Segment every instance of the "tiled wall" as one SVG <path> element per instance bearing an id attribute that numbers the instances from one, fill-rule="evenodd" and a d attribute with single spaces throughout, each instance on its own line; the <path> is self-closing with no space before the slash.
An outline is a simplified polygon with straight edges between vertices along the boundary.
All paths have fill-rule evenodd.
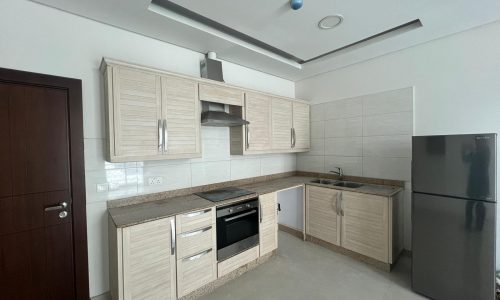
<path id="1" fill-rule="evenodd" d="M 229 128 L 213 127 L 202 127 L 202 158 L 190 159 L 120 163 L 109 163 L 104 160 L 104 139 L 85 139 L 86 181 L 87 203 L 98 202 L 144 194 L 152 193 L 233 180 L 292 171 L 296 170 L 296 154 L 283 154 L 244 156 L 231 156 L 229 150 Z M 148 177 L 160 176 L 164 179 L 162 185 L 148 185 Z M 108 191 L 98 192 L 97 188 L 99 184 L 109 187 Z"/>
<path id="2" fill-rule="evenodd" d="M 316 172 L 327 172 L 337 167 L 342 167 L 346 175 L 409 181 L 411 177 L 411 137 L 413 133 L 413 87 L 357 97 L 332 101 L 311 106 L 311 152 L 298 155 L 297 166 L 298 170 Z"/>

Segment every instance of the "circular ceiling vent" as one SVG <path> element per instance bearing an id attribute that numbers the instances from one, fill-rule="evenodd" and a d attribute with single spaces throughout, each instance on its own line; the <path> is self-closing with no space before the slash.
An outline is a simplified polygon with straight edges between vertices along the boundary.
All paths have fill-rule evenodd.
<path id="1" fill-rule="evenodd" d="M 341 15 L 335 14 L 337 15 L 330 15 L 325 17 L 319 21 L 318 26 L 321 29 L 331 29 L 339 25 L 343 22 L 343 16 Z"/>

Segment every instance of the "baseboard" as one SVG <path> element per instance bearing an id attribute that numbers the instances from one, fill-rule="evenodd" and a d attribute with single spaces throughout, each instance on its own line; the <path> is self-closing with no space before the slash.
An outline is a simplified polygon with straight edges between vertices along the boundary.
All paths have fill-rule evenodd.
<path id="1" fill-rule="evenodd" d="M 282 224 L 278 224 L 278 229 L 282 231 L 290 234 L 302 240 L 303 240 L 304 236 L 303 232 L 297 229 L 293 228 L 290 227 Z"/>

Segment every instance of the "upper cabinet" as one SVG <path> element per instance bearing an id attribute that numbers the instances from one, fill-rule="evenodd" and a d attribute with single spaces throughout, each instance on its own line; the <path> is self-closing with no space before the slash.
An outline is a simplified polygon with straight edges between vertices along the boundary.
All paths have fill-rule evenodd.
<path id="1" fill-rule="evenodd" d="M 252 152 L 266 152 L 272 149 L 271 102 L 271 98 L 263 94 L 251 93 L 245 93 L 245 119 L 251 123 L 245 126 L 245 133 L 246 137 L 245 144 L 245 152 L 251 153 Z"/>
<path id="2" fill-rule="evenodd" d="M 174 76 L 169 76 L 139 68 L 121 65 L 107 64 L 104 70 L 107 102 L 106 109 L 108 145 L 108 160 L 112 162 L 120 162 L 144 160 L 154 160 L 197 157 L 201 157 L 200 124 L 200 103 L 198 97 L 198 85 L 197 81 Z"/>
<path id="3" fill-rule="evenodd" d="M 243 106 L 243 102 L 244 92 L 239 89 L 213 84 L 199 83 L 199 96 L 200 100 L 205 101 L 220 103 L 238 106 Z"/>
<path id="4" fill-rule="evenodd" d="M 310 107 L 308 104 L 299 102 L 293 102 L 293 139 L 292 148 L 297 151 L 308 151 L 310 148 Z"/>
<path id="5" fill-rule="evenodd" d="M 272 139 L 273 149 L 278 150 L 292 150 L 293 142 L 293 105 L 292 101 L 286 99 L 276 98 L 272 98 Z"/>

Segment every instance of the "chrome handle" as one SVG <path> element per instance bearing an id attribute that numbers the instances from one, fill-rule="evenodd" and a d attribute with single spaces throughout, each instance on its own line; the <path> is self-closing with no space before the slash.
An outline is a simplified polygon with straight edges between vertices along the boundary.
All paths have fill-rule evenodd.
<path id="1" fill-rule="evenodd" d="M 158 151 L 162 153 L 163 151 L 163 134 L 162 120 L 159 119 L 158 122 Z"/>
<path id="2" fill-rule="evenodd" d="M 209 249 L 207 250 L 206 250 L 200 253 L 193 255 L 194 256 L 184 258 L 183 261 L 190 261 L 201 258 L 203 256 L 211 252 L 212 250 L 213 249 Z"/>
<path id="3" fill-rule="evenodd" d="M 291 148 L 293 148 L 293 128 L 291 128 L 290 131 L 290 138 Z"/>
<path id="4" fill-rule="evenodd" d="M 228 218 L 225 218 L 224 221 L 226 221 L 226 222 L 241 218 L 257 212 L 257 210 L 252 210 L 252 211 L 245 213 L 243 213 L 243 214 Z"/>
<path id="5" fill-rule="evenodd" d="M 67 202 L 63 202 L 57 205 L 51 206 L 44 208 L 44 211 L 48 212 L 49 211 L 61 210 L 65 209 L 68 205 Z"/>
<path id="6" fill-rule="evenodd" d="M 164 118 L 162 127 L 163 133 L 163 150 L 164 152 L 168 152 L 168 135 L 167 120 L 165 119 Z"/>
<path id="7" fill-rule="evenodd" d="M 295 148 L 296 144 L 296 133 L 294 128 L 292 128 L 293 132 L 293 148 Z"/>
<path id="8" fill-rule="evenodd" d="M 339 215 L 339 206 L 340 196 L 340 192 L 337 192 L 335 202 L 335 206 L 336 214 Z"/>
<path id="9" fill-rule="evenodd" d="M 171 255 L 175 255 L 176 243 L 176 235 L 175 220 L 173 217 L 170 221 L 171 225 Z"/>
<path id="10" fill-rule="evenodd" d="M 68 216 L 68 212 L 67 211 L 63 211 L 59 213 L 59 218 L 62 219 L 67 217 Z"/>
<path id="11" fill-rule="evenodd" d="M 190 218 L 191 217 L 193 217 L 198 216 L 209 212 L 211 211 L 211 207 L 210 209 L 208 209 L 201 211 L 194 212 L 192 213 L 185 214 L 183 215 Z"/>
<path id="12" fill-rule="evenodd" d="M 262 223 L 263 217 L 262 203 L 259 201 L 259 212 L 260 216 L 259 219 L 260 223 Z"/>
<path id="13" fill-rule="evenodd" d="M 207 227 L 203 229 L 195 231 L 184 233 L 180 235 L 183 237 L 189 237 L 197 235 L 203 233 L 212 229 L 212 226 L 208 226 L 210 227 Z"/>
<path id="14" fill-rule="evenodd" d="M 343 203 L 342 191 L 341 193 L 340 191 L 340 212 L 341 216 L 344 216 Z"/>
<path id="15" fill-rule="evenodd" d="M 249 143 L 249 139 L 250 131 L 248 124 L 246 126 L 245 124 L 246 134 L 246 138 L 245 136 L 246 144 L 246 150 L 248 150 L 250 145 Z"/>

